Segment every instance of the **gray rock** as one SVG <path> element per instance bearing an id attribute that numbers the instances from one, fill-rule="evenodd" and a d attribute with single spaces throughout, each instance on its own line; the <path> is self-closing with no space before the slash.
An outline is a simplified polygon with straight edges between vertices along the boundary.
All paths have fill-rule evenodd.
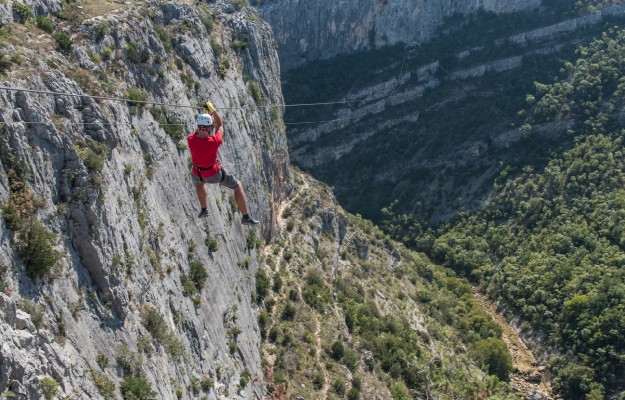
<path id="1" fill-rule="evenodd" d="M 31 319 L 31 315 L 22 311 L 23 310 L 17 310 L 15 320 L 15 329 L 21 330 L 25 330 L 29 332 L 34 333 L 36 329 Z"/>
<path id="2" fill-rule="evenodd" d="M 12 352 L 12 346 L 7 342 L 3 342 L 0 348 L 0 370 L 4 372 L 0 374 L 0 387 L 6 388 L 8 386 L 9 378 L 14 360 Z"/>
<path id="3" fill-rule="evenodd" d="M 11 298 L 4 294 L 5 293 L 0 292 L 0 311 L 2 319 L 5 324 L 10 327 L 14 327 L 17 309 L 15 302 Z"/>

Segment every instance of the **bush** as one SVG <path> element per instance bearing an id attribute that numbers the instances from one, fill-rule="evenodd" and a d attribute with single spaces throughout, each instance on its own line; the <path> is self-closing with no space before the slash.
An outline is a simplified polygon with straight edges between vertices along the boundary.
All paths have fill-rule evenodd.
<path id="1" fill-rule="evenodd" d="M 110 29 L 108 21 L 101 21 L 95 26 L 94 33 L 94 38 L 97 42 L 98 41 L 102 40 L 104 37 L 110 33 Z"/>
<path id="2" fill-rule="evenodd" d="M 141 320 L 142 324 L 152 335 L 158 342 L 164 341 L 166 337 L 168 332 L 168 328 L 166 322 L 163 318 L 158 311 L 152 308 L 145 308 L 141 314 Z"/>
<path id="3" fill-rule="evenodd" d="M 245 368 L 244 372 L 241 375 L 239 384 L 241 388 L 245 388 L 248 384 L 250 381 L 251 376 L 250 372 L 248 368 Z"/>
<path id="4" fill-rule="evenodd" d="M 210 39 L 210 44 L 214 54 L 218 59 L 222 54 L 223 52 L 223 47 L 212 37 Z"/>
<path id="5" fill-rule="evenodd" d="M 344 365 L 351 371 L 355 371 L 357 368 L 360 362 L 360 357 L 358 353 L 358 352 L 351 348 L 346 348 L 342 360 Z"/>
<path id="6" fill-rule="evenodd" d="M 276 274 L 274 274 L 272 290 L 276 293 L 279 293 L 281 290 L 283 285 L 283 281 L 281 277 L 277 272 Z"/>
<path id="7" fill-rule="evenodd" d="M 57 264 L 59 253 L 52 248 L 55 237 L 46 227 L 37 220 L 34 220 L 24 227 L 20 232 L 17 248 L 18 253 L 22 259 L 25 265 L 27 274 L 31 279 L 35 279 L 48 273 Z"/>
<path id="8" fill-rule="evenodd" d="M 96 361 L 100 368 L 103 369 L 107 368 L 109 364 L 109 360 L 107 356 L 101 353 L 98 353 L 96 357 Z"/>
<path id="9" fill-rule="evenodd" d="M 248 6 L 248 4 L 247 0 L 233 0 L 233 4 L 235 8 L 236 11 L 238 11 L 242 9 L 243 7 Z"/>
<path id="10" fill-rule="evenodd" d="M 185 137 L 184 131 L 182 122 L 174 115 L 163 107 L 159 108 L 153 108 L 150 110 L 154 119 L 158 122 L 160 126 L 165 132 L 170 137 L 175 140 L 179 140 Z"/>
<path id="11" fill-rule="evenodd" d="M 335 341 L 331 347 L 332 357 L 334 359 L 338 361 L 339 360 L 343 357 L 345 350 L 344 346 L 343 346 L 342 342 L 338 341 Z"/>
<path id="12" fill-rule="evenodd" d="M 83 161 L 86 168 L 91 172 L 102 172 L 104 165 L 104 159 L 108 157 L 109 151 L 110 150 L 107 144 L 94 141 L 95 140 L 89 140 L 86 148 L 77 148 L 78 153 Z"/>
<path id="13" fill-rule="evenodd" d="M 163 344 L 168 355 L 175 361 L 180 361 L 186 359 L 186 352 L 183 344 L 178 337 L 176 337 L 174 333 L 168 332 Z"/>
<path id="14" fill-rule="evenodd" d="M 403 383 L 397 383 L 392 387 L 391 391 L 391 395 L 393 399 L 394 400 L 411 400 L 412 398 L 408 389 Z"/>
<path id="15" fill-rule="evenodd" d="M 182 292 L 184 296 L 191 296 L 197 293 L 198 291 L 196 286 L 192 279 L 186 274 L 182 273 L 180 279 L 182 288 Z"/>
<path id="16" fill-rule="evenodd" d="M 11 26 L 1 26 L 0 29 L 0 38 L 5 37 L 10 37 L 12 33 L 12 29 Z"/>
<path id="17" fill-rule="evenodd" d="M 8 54 L 3 51 L 0 51 L 0 74 L 2 74 L 6 71 L 10 70 L 11 67 L 13 63 L 12 64 L 11 58 Z M 2 28 L 0 28 L 0 32 L 1 34 L 2 32 Z M 0 38 L 1 37 L 3 36 L 0 34 Z"/>
<path id="18" fill-rule="evenodd" d="M 260 331 L 261 337 L 264 340 L 266 337 L 266 328 L 270 320 L 269 314 L 265 310 L 261 310 L 258 317 L 258 323 Z"/>
<path id="19" fill-rule="evenodd" d="M 142 366 L 143 359 L 139 353 L 130 350 L 127 345 L 123 344 L 118 347 L 116 355 L 116 361 L 118 366 L 121 367 L 124 373 L 129 375 L 136 376 L 140 373 Z"/>
<path id="20" fill-rule="evenodd" d="M 22 219 L 16 206 L 12 202 L 8 202 L 1 207 L 3 217 L 8 228 L 14 231 L 18 231 L 22 228 L 23 223 Z"/>
<path id="21" fill-rule="evenodd" d="M 146 49 L 137 45 L 136 43 L 130 42 L 125 49 L 128 56 L 129 61 L 136 64 L 145 63 L 149 60 L 149 51 Z"/>
<path id="22" fill-rule="evenodd" d="M 78 152 L 83 160 L 85 166 L 89 171 L 94 172 L 101 172 L 104 166 L 104 160 L 96 152 L 88 148 Z"/>
<path id="23" fill-rule="evenodd" d="M 289 321 L 294 319 L 296 312 L 296 310 L 292 303 L 288 301 L 280 317 L 284 320 Z"/>
<path id="24" fill-rule="evenodd" d="M 40 387 L 43 395 L 46 400 L 51 400 L 59 394 L 59 383 L 55 380 L 48 376 L 44 376 L 40 381 Z"/>
<path id="25" fill-rule="evenodd" d="M 6 278 L 5 275 L 7 271 L 8 267 L 6 265 L 0 264 L 0 292 L 4 292 L 7 286 L 6 282 L 5 281 Z M 260 325 L 260 321 L 259 319 L 259 323 Z"/>
<path id="26" fill-rule="evenodd" d="M 48 33 L 52 33 L 54 29 L 54 25 L 52 21 L 48 18 L 44 16 L 41 16 L 36 18 L 36 23 L 37 27 Z"/>
<path id="27" fill-rule="evenodd" d="M 269 279 L 263 269 L 259 269 L 256 273 L 256 292 L 258 296 L 259 300 L 267 296 L 269 292 Z"/>
<path id="28" fill-rule="evenodd" d="M 512 368 L 512 360 L 506 345 L 502 340 L 495 338 L 487 338 L 489 339 L 481 340 L 475 344 L 475 350 L 478 361 L 488 368 L 488 372 L 489 374 L 498 376 L 501 380 L 507 380 Z"/>
<path id="29" fill-rule="evenodd" d="M 154 400 L 157 393 L 153 391 L 151 385 L 145 378 L 141 377 L 129 377 L 122 381 L 120 386 L 124 400 Z"/>
<path id="30" fill-rule="evenodd" d="M 165 349 L 168 354 L 175 360 L 179 360 L 183 358 L 185 354 L 184 347 L 178 338 L 169 330 L 166 322 L 157 310 L 147 307 L 141 312 L 142 324 L 151 334 Z"/>
<path id="31" fill-rule="evenodd" d="M 214 380 L 208 377 L 205 377 L 201 382 L 200 384 L 203 391 L 207 392 L 214 388 Z"/>
<path id="32" fill-rule="evenodd" d="M 360 398 L 360 393 L 357 389 L 352 387 L 349 391 L 347 395 L 347 399 L 350 400 L 359 400 Z"/>
<path id="33" fill-rule="evenodd" d="M 335 393 L 338 395 L 342 397 L 346 392 L 347 387 L 347 383 L 345 381 L 341 379 L 337 379 L 332 383 L 332 387 Z"/>
<path id="34" fill-rule="evenodd" d="M 249 81 L 248 85 L 248 89 L 250 94 L 254 100 L 257 105 L 264 105 L 266 104 L 268 99 L 267 98 L 262 91 L 262 90 L 259 84 L 253 81 Z"/>
<path id="35" fill-rule="evenodd" d="M 256 236 L 256 231 L 254 230 L 249 230 L 246 236 L 246 248 L 247 250 L 251 250 L 260 245 L 259 241 Z"/>
<path id="36" fill-rule="evenodd" d="M 163 29 L 163 28 L 156 26 L 154 28 L 161 41 L 163 46 L 166 53 L 170 53 L 172 49 L 171 38 L 168 32 Z"/>
<path id="37" fill-rule="evenodd" d="M 323 388 L 324 382 L 324 376 L 320 373 L 318 372 L 314 375 L 313 380 L 313 386 L 316 390 L 320 390 Z"/>
<path id="38" fill-rule="evenodd" d="M 218 240 L 215 238 L 207 238 L 206 240 L 206 244 L 208 248 L 208 251 L 212 253 L 216 252 L 218 249 Z"/>
<path id="39" fill-rule="evenodd" d="M 200 15 L 200 18 L 208 34 L 209 34 L 212 32 L 213 28 L 213 18 L 210 16 L 208 16 Z"/>
<path id="40" fill-rule="evenodd" d="M 208 274 L 204 266 L 198 261 L 195 260 L 190 263 L 190 269 L 189 274 L 190 278 L 193 282 L 198 291 L 202 290 L 204 283 L 208 276 Z"/>
<path id="41" fill-rule="evenodd" d="M 126 92 L 125 96 L 128 100 L 128 106 L 134 106 L 141 107 L 143 106 L 143 102 L 147 101 L 148 97 L 148 93 L 146 91 L 139 88 L 132 88 L 127 92 Z"/>
<path id="42" fill-rule="evenodd" d="M 15 15 L 17 15 L 18 19 L 23 23 L 34 15 L 31 9 L 28 5 L 21 3 L 14 2 L 12 6 L 12 10 Z"/>
<path id="43" fill-rule="evenodd" d="M 57 46 L 60 51 L 64 53 L 70 53 L 73 47 L 73 42 L 67 33 L 63 32 L 59 32 L 61 33 L 58 33 L 53 36 L 55 40 Z"/>
<path id="44" fill-rule="evenodd" d="M 94 384 L 98 390 L 98 391 L 104 398 L 109 399 L 114 399 L 116 396 L 116 388 L 114 383 L 104 375 L 99 373 L 91 368 L 90 371 Z"/>

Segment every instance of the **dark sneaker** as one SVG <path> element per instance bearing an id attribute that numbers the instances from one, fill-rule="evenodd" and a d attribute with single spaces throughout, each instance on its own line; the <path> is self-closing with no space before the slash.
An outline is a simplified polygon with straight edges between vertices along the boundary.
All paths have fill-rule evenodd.
<path id="1" fill-rule="evenodd" d="M 252 218 L 248 216 L 243 216 L 242 219 L 241 223 L 244 225 L 254 225 L 258 224 L 258 221 L 257 221 Z"/>
<path id="2" fill-rule="evenodd" d="M 209 215 L 207 211 L 208 210 L 203 210 L 199 213 L 198 218 L 204 218 L 208 216 Z"/>

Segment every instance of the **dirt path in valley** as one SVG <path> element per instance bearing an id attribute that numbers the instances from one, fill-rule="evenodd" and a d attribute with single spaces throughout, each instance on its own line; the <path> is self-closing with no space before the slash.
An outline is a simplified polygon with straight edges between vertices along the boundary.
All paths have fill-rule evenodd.
<path id="1" fill-rule="evenodd" d="M 559 400 L 560 398 L 554 395 L 546 370 L 545 366 L 539 363 L 520 336 L 518 331 L 508 323 L 504 317 L 498 312 L 496 304 L 491 301 L 485 296 L 474 289 L 474 296 L 484 309 L 503 330 L 502 339 L 508 347 L 512 359 L 513 367 L 513 371 L 510 376 L 510 382 L 513 388 L 517 389 L 526 399 L 530 394 L 541 393 L 546 399 L 553 400 Z"/>

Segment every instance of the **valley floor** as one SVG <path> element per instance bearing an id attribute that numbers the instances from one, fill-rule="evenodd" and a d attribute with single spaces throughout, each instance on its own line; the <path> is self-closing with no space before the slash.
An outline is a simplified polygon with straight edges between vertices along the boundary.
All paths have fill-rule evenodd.
<path id="1" fill-rule="evenodd" d="M 497 309 L 497 305 L 490 300 L 484 295 L 478 291 L 474 290 L 475 297 L 483 308 L 503 330 L 502 339 L 506 344 L 512 358 L 513 364 L 513 372 L 510 377 L 510 382 L 513 387 L 521 393 L 525 394 L 527 399 L 531 394 L 541 394 L 551 400 L 560 398 L 554 394 L 546 371 L 546 367 L 539 362 L 525 343 L 517 330 L 511 325 L 507 321 L 504 317 Z"/>

